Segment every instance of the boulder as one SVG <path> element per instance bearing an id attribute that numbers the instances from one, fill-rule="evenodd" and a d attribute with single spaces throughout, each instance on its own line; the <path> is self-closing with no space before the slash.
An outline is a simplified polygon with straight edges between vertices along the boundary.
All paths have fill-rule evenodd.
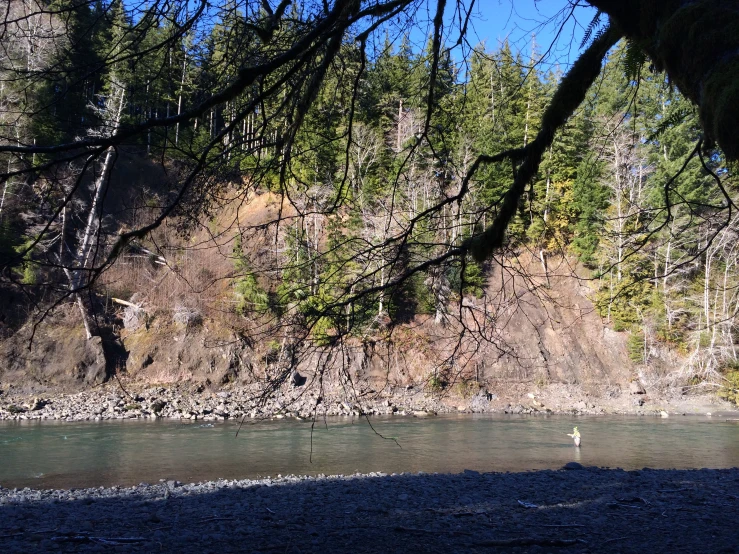
<path id="1" fill-rule="evenodd" d="M 33 399 L 29 406 L 29 410 L 32 411 L 37 411 L 42 409 L 47 403 L 46 401 L 40 398 L 33 398 Z"/>
<path id="2" fill-rule="evenodd" d="M 306 383 L 307 379 L 307 377 L 303 376 L 297 371 L 293 371 L 291 378 L 291 382 L 293 386 L 298 387 L 302 386 Z"/>
<path id="3" fill-rule="evenodd" d="M 159 414 L 167 404 L 165 401 L 161 400 L 157 400 L 153 402 L 152 402 L 150 407 L 152 412 L 155 414 Z"/>
<path id="4" fill-rule="evenodd" d="M 74 366 L 75 376 L 78 380 L 86 384 L 97 384 L 105 381 L 107 376 L 106 369 L 106 359 L 102 344 L 102 338 L 99 336 L 95 336 L 84 342 L 82 356 Z"/>
<path id="5" fill-rule="evenodd" d="M 644 394 L 647 392 L 646 391 L 642 385 L 638 380 L 633 380 L 635 381 L 631 381 L 629 385 L 629 389 L 631 394 Z"/>
<path id="6" fill-rule="evenodd" d="M 0 381 L 27 384 L 31 382 L 35 385 L 69 387 L 87 386 L 103 383 L 108 377 L 106 358 L 102 338 L 98 336 L 87 339 L 82 326 L 70 327 L 62 317 L 54 315 L 40 323 L 31 341 L 32 326 L 25 327 L 10 337 L 0 342 L 0 358 L 4 362 L 0 367 Z"/>

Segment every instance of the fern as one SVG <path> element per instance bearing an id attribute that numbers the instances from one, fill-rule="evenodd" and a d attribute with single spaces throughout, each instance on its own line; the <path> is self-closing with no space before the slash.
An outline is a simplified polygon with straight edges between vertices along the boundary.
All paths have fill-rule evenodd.
<path id="1" fill-rule="evenodd" d="M 593 33 L 599 26 L 602 13 L 599 9 L 589 24 L 586 29 L 585 34 L 582 41 L 580 45 L 580 50 L 589 42 L 591 37 Z"/>
<path id="2" fill-rule="evenodd" d="M 631 81 L 638 79 L 641 72 L 641 69 L 647 60 L 647 55 L 639 45 L 632 40 L 628 40 L 626 44 L 626 51 L 623 59 L 624 69 L 628 79 Z"/>
<path id="3" fill-rule="evenodd" d="M 681 109 L 673 112 L 663 119 L 651 135 L 646 138 L 649 143 L 659 138 L 668 128 L 674 127 L 682 123 L 692 112 L 688 109 Z"/>

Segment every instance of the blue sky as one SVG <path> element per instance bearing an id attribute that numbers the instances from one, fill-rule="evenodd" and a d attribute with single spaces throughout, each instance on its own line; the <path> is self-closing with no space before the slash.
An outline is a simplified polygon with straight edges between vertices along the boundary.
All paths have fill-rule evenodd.
<path id="1" fill-rule="evenodd" d="M 487 49 L 492 50 L 507 39 L 514 50 L 520 50 L 527 58 L 532 44 L 532 35 L 535 35 L 536 50 L 539 57 L 545 54 L 541 64 L 543 70 L 559 65 L 564 70 L 577 58 L 585 29 L 597 12 L 589 7 L 576 7 L 573 12 L 568 0 L 476 0 L 467 40 L 472 47 L 484 42 Z M 432 12 L 418 12 L 415 17 L 416 27 L 409 33 L 415 49 L 422 49 L 431 30 Z M 458 37 L 458 14 L 453 13 L 457 2 L 449 0 L 447 9 L 446 36 L 447 42 L 454 43 Z M 397 27 L 390 31 L 391 36 L 401 37 L 405 29 Z M 459 50 L 453 54 L 458 61 L 463 56 L 463 52 Z M 433 9 L 436 2 L 428 1 L 426 9 Z"/>
<path id="2" fill-rule="evenodd" d="M 524 58 L 528 58 L 534 34 L 537 54 L 545 57 L 540 62 L 540 68 L 545 71 L 557 66 L 565 70 L 577 57 L 585 29 L 595 14 L 595 9 L 588 7 L 576 7 L 573 14 L 569 0 L 474 0 L 473 15 L 467 35 L 468 44 L 452 53 L 457 62 L 464 57 L 464 50 L 484 42 L 488 51 L 497 48 L 502 41 L 507 39 L 514 50 L 522 52 Z M 436 0 L 419 1 L 422 7 L 413 16 L 413 28 L 394 21 L 386 27 L 396 47 L 404 34 L 409 34 L 414 51 L 422 50 L 431 31 Z M 447 0 L 446 27 L 445 31 L 447 43 L 454 43 L 458 38 L 458 14 L 454 14 L 457 0 Z M 148 0 L 123 0 L 130 9 L 141 9 L 148 4 Z M 375 35 L 375 45 L 380 48 L 384 40 L 384 33 L 380 32 Z M 255 10 L 261 0 L 240 0 L 240 6 L 245 1 Z M 213 14 L 217 11 L 215 7 L 225 4 L 227 0 L 212 0 Z M 202 0 L 188 0 L 193 9 Z M 303 0 L 307 3 L 319 4 L 319 0 Z M 461 0 L 467 7 L 473 0 Z M 280 0 L 269 0 L 274 7 Z"/>
<path id="3" fill-rule="evenodd" d="M 527 50 L 531 40 L 531 35 L 535 33 L 537 45 L 543 50 L 551 44 L 564 22 L 558 42 L 560 49 L 569 51 L 569 45 L 576 42 L 575 47 L 579 47 L 584 32 L 583 28 L 592 20 L 596 10 L 580 7 L 576 8 L 570 19 L 565 23 L 572 10 L 570 4 L 565 0 L 478 0 L 473 30 L 475 36 L 493 47 L 507 37 L 513 43 Z"/>

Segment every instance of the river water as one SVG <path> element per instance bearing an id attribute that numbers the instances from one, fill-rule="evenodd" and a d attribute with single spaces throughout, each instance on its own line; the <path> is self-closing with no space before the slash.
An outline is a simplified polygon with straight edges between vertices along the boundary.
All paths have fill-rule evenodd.
<path id="1" fill-rule="evenodd" d="M 379 472 L 459 472 L 465 469 L 483 471 L 520 471 L 560 467 L 573 460 L 586 465 L 628 469 L 655 468 L 726 468 L 739 466 L 739 420 L 691 416 L 660 418 L 614 416 L 610 417 L 455 415 L 422 419 L 402 417 L 373 417 L 371 428 L 365 419 L 335 418 L 317 422 L 311 433 L 311 423 L 292 420 L 247 422 L 236 437 L 237 422 L 210 424 L 166 421 L 62 422 L 0 422 L 0 485 L 5 487 L 68 488 L 155 483 L 161 478 L 192 482 L 221 478 L 240 479 L 291 474 L 339 474 Z M 582 448 L 575 448 L 568 435 L 576 424 L 582 435 Z"/>

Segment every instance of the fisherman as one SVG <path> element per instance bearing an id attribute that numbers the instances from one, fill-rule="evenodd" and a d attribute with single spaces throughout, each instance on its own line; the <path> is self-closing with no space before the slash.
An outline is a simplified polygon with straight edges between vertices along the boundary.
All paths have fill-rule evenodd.
<path id="1" fill-rule="evenodd" d="M 580 447 L 581 443 L 581 438 L 580 433 L 576 425 L 573 430 L 573 433 L 567 435 L 574 439 L 574 443 L 576 447 Z"/>

